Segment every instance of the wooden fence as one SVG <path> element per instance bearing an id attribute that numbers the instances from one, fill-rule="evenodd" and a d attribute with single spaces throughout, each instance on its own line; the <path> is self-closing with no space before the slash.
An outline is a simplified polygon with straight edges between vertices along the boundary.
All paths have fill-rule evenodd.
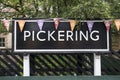
<path id="1" fill-rule="evenodd" d="M 30 57 L 30 72 L 31 76 L 57 76 L 72 75 L 76 76 L 81 75 L 93 75 L 94 71 L 94 67 L 93 54 L 79 54 L 75 53 L 77 54 L 31 54 Z M 15 54 L 13 53 L 9 50 L 1 50 L 0 53 L 0 76 L 23 76 L 23 56 L 26 54 Z M 120 53 L 119 51 L 117 52 L 101 54 L 102 74 L 103 75 L 120 75 L 120 68 L 119 70 L 120 63 Z"/>

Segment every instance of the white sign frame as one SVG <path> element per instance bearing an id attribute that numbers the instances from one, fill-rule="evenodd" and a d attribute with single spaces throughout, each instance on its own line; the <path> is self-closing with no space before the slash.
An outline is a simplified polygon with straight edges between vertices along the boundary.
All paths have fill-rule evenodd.
<path id="1" fill-rule="evenodd" d="M 16 29 L 16 24 L 18 20 L 14 20 L 14 27 L 13 36 L 14 34 L 13 40 L 14 38 L 13 43 L 14 43 L 13 46 L 14 44 L 13 52 L 15 52 L 22 53 L 20 52 L 25 53 L 29 53 L 27 52 L 32 53 L 61 53 L 59 52 L 66 53 L 78 53 L 83 52 L 87 53 L 98 52 L 110 52 L 110 45 L 109 34 L 109 30 L 106 31 L 107 37 L 106 41 L 107 39 L 106 43 L 107 41 L 107 48 L 105 49 L 17 49 L 16 45 L 17 46 L 16 44 L 17 42 L 16 38 L 17 40 L 17 34 L 16 36 L 17 32 L 16 34 L 17 27 Z M 37 20 L 26 20 L 26 22 L 37 22 Z"/>

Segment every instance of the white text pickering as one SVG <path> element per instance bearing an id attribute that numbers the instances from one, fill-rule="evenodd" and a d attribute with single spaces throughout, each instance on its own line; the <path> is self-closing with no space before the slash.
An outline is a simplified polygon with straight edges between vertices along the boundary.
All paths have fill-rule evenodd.
<path id="1" fill-rule="evenodd" d="M 40 31 L 36 33 L 34 32 L 36 31 L 24 31 L 24 41 L 27 41 L 27 38 L 32 39 L 30 40 L 35 41 L 35 38 L 40 41 L 52 41 L 50 40 L 55 41 L 82 41 L 83 39 L 87 41 L 89 41 L 90 38 L 92 41 L 98 41 L 99 39 L 99 31 L 95 30 L 89 33 L 89 31 L 84 32 L 80 31 L 74 31 L 76 32 L 70 31 L 64 31 L 60 30 L 59 32 L 58 30 L 56 34 L 56 31 Z M 53 35 L 56 35 L 57 33 L 57 39 L 56 36 Z M 47 39 L 46 36 L 43 35 L 47 35 Z"/>

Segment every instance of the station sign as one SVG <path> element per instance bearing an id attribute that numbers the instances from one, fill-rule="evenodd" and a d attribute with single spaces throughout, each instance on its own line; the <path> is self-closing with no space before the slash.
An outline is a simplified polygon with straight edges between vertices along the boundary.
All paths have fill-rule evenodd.
<path id="1" fill-rule="evenodd" d="M 111 39 L 110 30 L 106 29 L 105 23 L 100 21 L 94 22 L 96 21 L 79 21 L 75 22 L 75 20 L 60 19 L 57 21 L 56 21 L 53 19 L 14 19 L 13 24 L 14 29 L 13 30 L 13 52 L 20 53 L 84 53 L 103 52 L 109 52 L 111 48 Z"/>

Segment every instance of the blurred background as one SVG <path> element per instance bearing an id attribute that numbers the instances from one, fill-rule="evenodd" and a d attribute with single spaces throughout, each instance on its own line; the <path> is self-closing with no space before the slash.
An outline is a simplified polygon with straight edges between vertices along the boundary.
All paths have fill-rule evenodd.
<path id="1" fill-rule="evenodd" d="M 75 18 L 73 19 L 79 18 L 80 20 L 93 19 L 99 18 L 103 20 L 111 20 L 113 21 L 111 26 L 112 34 L 112 47 L 113 51 L 109 54 L 101 54 L 102 71 L 102 75 L 120 75 L 120 68 L 119 70 L 120 64 L 120 31 L 117 30 L 115 26 L 114 21 L 116 19 L 120 19 L 120 0 L 0 0 L 0 16 L 1 20 L 4 18 L 8 19 L 17 18 L 52 18 L 56 17 L 63 18 Z M 30 59 L 30 71 L 32 76 L 46 76 L 50 75 L 54 76 L 55 75 L 59 76 L 66 75 L 75 75 L 73 76 L 80 75 L 93 75 L 94 73 L 94 65 L 93 54 L 85 54 L 79 53 L 81 54 L 31 54 Z M 0 76 L 22 76 L 23 74 L 23 58 L 24 54 L 14 54 L 9 50 L 4 50 L 4 51 L 0 49 Z M 7 31 L 4 26 L 2 22 L 0 20 L 0 36 L 5 36 L 1 34 L 5 34 L 8 33 L 12 31 L 12 23 L 11 21 L 10 27 L 10 31 Z M 8 40 L 7 44 L 10 44 L 9 40 L 9 36 L 8 39 L 2 38 L 0 38 L 0 46 L 5 46 L 5 40 Z"/>

